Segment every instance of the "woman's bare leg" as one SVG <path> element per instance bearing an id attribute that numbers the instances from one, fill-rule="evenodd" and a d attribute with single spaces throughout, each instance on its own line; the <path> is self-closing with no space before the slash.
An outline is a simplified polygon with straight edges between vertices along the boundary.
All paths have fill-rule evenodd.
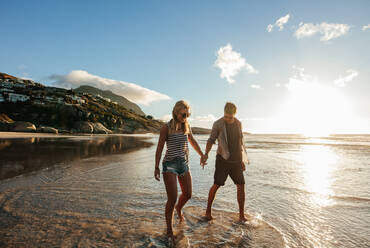
<path id="1" fill-rule="evenodd" d="M 172 173 L 168 172 L 164 173 L 163 172 L 163 177 L 166 189 L 167 195 L 167 201 L 165 211 L 166 220 L 167 228 L 167 234 L 173 238 L 173 234 L 172 223 L 174 207 L 177 199 L 177 182 L 176 175 Z"/>
<path id="2" fill-rule="evenodd" d="M 180 220 L 180 222 L 184 220 L 184 218 L 181 210 L 187 201 L 191 198 L 192 194 L 192 180 L 191 175 L 189 171 L 187 171 L 183 176 L 179 176 L 178 178 L 179 182 L 182 192 L 177 203 L 176 208 L 177 213 Z"/>

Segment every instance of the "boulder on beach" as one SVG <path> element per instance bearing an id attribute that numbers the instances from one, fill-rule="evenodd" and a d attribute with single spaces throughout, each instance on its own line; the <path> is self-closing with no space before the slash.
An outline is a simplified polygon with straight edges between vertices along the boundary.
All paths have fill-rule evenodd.
<path id="1" fill-rule="evenodd" d="M 41 127 L 37 128 L 37 132 L 46 133 L 51 133 L 58 134 L 58 129 L 52 127 L 44 126 L 39 126 Z"/>
<path id="2" fill-rule="evenodd" d="M 17 121 L 11 124 L 11 131 L 18 132 L 36 132 L 36 128 L 34 124 L 29 122 L 19 121 Z"/>
<path id="3" fill-rule="evenodd" d="M 3 113 L 1 113 L 0 116 L 0 122 L 5 122 L 10 123 L 15 122 L 5 114 Z"/>
<path id="4" fill-rule="evenodd" d="M 148 133 L 148 130 L 147 130 L 143 128 L 138 128 L 134 130 L 133 133 L 136 134 L 143 134 Z"/>
<path id="5" fill-rule="evenodd" d="M 96 134 L 108 134 L 112 133 L 112 131 L 108 129 L 102 124 L 98 122 L 96 123 L 92 123 L 93 127 L 93 133 Z"/>
<path id="6" fill-rule="evenodd" d="M 80 121 L 75 123 L 74 128 L 75 128 L 77 132 L 82 133 L 93 133 L 94 129 L 93 125 L 89 122 L 85 121 Z"/>

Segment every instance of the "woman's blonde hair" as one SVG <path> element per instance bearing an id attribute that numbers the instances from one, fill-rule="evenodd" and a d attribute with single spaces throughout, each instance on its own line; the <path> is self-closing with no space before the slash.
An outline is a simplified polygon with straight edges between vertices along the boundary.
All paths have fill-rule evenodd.
<path id="1" fill-rule="evenodd" d="M 170 120 L 169 127 L 169 134 L 171 134 L 177 131 L 176 129 L 177 125 L 179 122 L 177 119 L 177 114 L 178 114 L 180 110 L 185 109 L 188 113 L 190 116 L 190 106 L 185 100 L 181 100 L 177 102 L 173 108 L 172 115 L 172 119 Z M 181 130 L 186 134 L 190 133 L 190 126 L 187 119 L 186 119 L 184 123 L 181 123 Z"/>

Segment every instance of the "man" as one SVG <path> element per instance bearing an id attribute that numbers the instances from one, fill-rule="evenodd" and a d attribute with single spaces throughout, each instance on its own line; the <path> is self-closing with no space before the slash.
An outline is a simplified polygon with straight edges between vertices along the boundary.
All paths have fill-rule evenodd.
<path id="1" fill-rule="evenodd" d="M 201 163 L 205 164 L 208 158 L 208 154 L 217 138 L 218 144 L 214 177 L 214 183 L 210 189 L 208 199 L 208 203 L 206 213 L 207 220 L 212 220 L 212 206 L 216 193 L 220 186 L 223 186 L 228 176 L 230 176 L 237 188 L 237 197 L 239 208 L 239 217 L 240 221 L 247 221 L 244 214 L 245 192 L 245 181 L 243 173 L 245 170 L 245 166 L 244 162 L 249 163 L 249 162 L 246 156 L 246 149 L 243 140 L 242 126 L 240 121 L 235 118 L 237 108 L 233 103 L 227 102 L 224 108 L 224 116 L 215 122 L 214 122 L 210 136 L 207 142 L 204 159 Z"/>

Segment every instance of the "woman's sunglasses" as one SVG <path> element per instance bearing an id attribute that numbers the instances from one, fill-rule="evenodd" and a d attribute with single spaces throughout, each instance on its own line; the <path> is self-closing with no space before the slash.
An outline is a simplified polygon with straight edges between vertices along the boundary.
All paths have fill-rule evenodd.
<path id="1" fill-rule="evenodd" d="M 190 116 L 190 112 L 189 114 L 187 113 L 183 113 L 181 116 L 184 118 L 186 118 Z"/>

